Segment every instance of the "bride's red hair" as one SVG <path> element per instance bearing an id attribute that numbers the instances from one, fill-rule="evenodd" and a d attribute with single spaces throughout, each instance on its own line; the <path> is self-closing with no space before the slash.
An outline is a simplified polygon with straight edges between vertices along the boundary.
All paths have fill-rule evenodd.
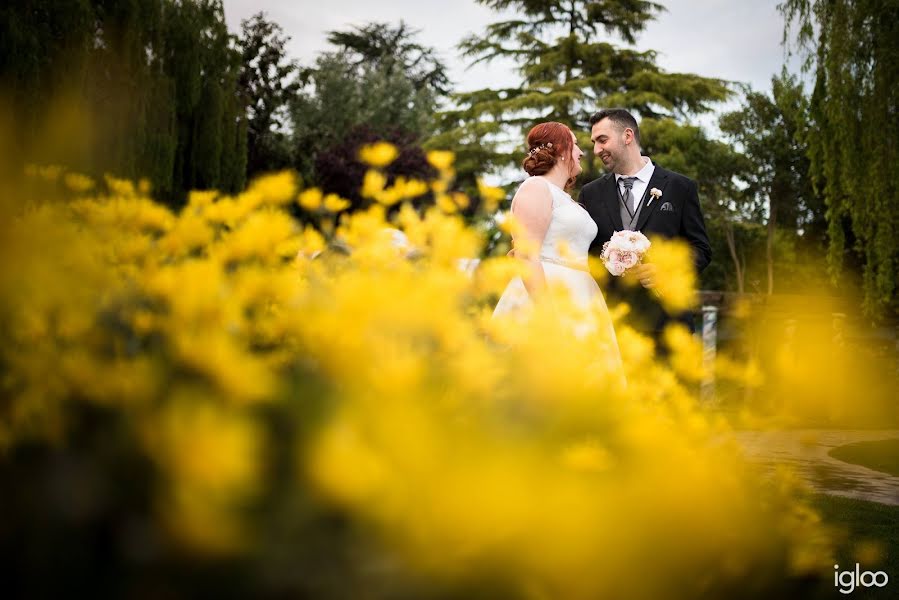
<path id="1" fill-rule="evenodd" d="M 535 126 L 527 133 L 527 142 L 528 152 L 522 163 L 523 170 L 532 176 L 543 175 L 550 171 L 562 157 L 570 159 L 573 141 L 571 129 L 560 122 L 546 122 Z M 576 177 L 569 177 L 565 187 L 571 187 L 574 183 Z"/>

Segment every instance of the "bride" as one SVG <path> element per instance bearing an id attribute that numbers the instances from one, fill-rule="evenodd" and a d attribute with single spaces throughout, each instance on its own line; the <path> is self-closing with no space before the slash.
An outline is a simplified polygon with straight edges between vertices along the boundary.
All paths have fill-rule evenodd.
<path id="1" fill-rule="evenodd" d="M 583 154 L 572 131 L 562 123 L 548 122 L 532 127 L 527 136 L 528 151 L 522 167 L 531 176 L 523 182 L 513 197 L 511 211 L 520 226 L 513 238 L 514 255 L 528 264 L 527 275 L 512 280 L 505 289 L 494 311 L 494 317 L 517 313 L 532 306 L 532 299 L 542 298 L 552 286 L 562 286 L 575 306 L 601 318 L 599 327 L 608 335 L 617 353 L 617 344 L 602 292 L 587 268 L 588 250 L 599 229 L 584 207 L 575 202 L 565 190 L 571 186 L 582 169 L 580 161 Z M 597 328 L 589 323 L 582 323 L 578 333 L 586 333 Z"/>

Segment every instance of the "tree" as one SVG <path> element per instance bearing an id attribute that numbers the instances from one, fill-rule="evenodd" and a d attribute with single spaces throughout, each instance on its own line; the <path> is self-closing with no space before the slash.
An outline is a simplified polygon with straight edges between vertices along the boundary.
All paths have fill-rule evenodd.
<path id="1" fill-rule="evenodd" d="M 482 36 L 472 35 L 460 44 L 464 55 L 473 59 L 475 64 L 505 57 L 519 63 L 521 86 L 504 89 L 485 89 L 455 95 L 455 107 L 442 114 L 442 134 L 430 142 L 432 146 L 452 147 L 457 150 L 459 171 L 496 168 L 516 163 L 520 158 L 520 140 L 524 131 L 537 121 L 549 119 L 564 122 L 578 132 L 589 130 L 587 119 L 599 106 L 620 106 L 635 110 L 643 119 L 678 118 L 709 110 L 712 104 L 727 98 L 730 92 L 723 81 L 690 74 L 667 74 L 655 64 L 656 52 L 641 52 L 617 45 L 600 37 L 601 30 L 630 44 L 663 7 L 655 2 L 626 0 L 477 0 L 493 10 L 514 10 L 518 18 L 491 24 Z M 597 175 L 591 164 L 582 177 L 589 179 Z"/>
<path id="2" fill-rule="evenodd" d="M 177 206 L 192 187 L 219 187 L 231 192 L 243 186 L 245 141 L 244 108 L 237 95 L 236 75 L 241 61 L 226 28 L 221 0 L 153 0 L 139 3 L 132 0 L 67 0 L 53 3 L 36 1 L 8 3 L 0 11 L 0 82 L 9 95 L 19 152 L 12 156 L 21 161 L 52 162 L 99 177 L 108 172 L 121 177 L 150 179 L 156 196 Z"/>
<path id="3" fill-rule="evenodd" d="M 266 19 L 265 13 L 261 12 L 243 21 L 239 45 L 242 55 L 242 65 L 239 84 L 247 106 L 247 170 L 249 176 L 290 166 L 292 162 L 289 134 L 284 130 L 289 114 L 289 102 L 299 89 L 300 83 L 297 77 L 299 70 L 297 63 L 286 58 L 285 47 L 290 38 L 284 35 L 281 26 Z"/>
<path id="4" fill-rule="evenodd" d="M 4 2 L 0 7 L 0 107 L 8 111 L 11 130 L 3 144 L 8 146 L 6 159 L 17 157 L 27 160 L 35 160 L 30 142 L 36 138 L 52 104 L 63 94 L 82 89 L 87 61 L 95 28 L 95 11 L 90 1 L 70 0 L 51 3 Z M 70 158 L 61 147 L 41 147 L 48 161 L 58 161 Z"/>
<path id="5" fill-rule="evenodd" d="M 434 49 L 417 43 L 412 40 L 419 32 L 408 27 L 405 22 L 401 21 L 396 27 L 386 23 L 372 23 L 346 31 L 331 31 L 328 36 L 328 41 L 339 49 L 338 51 L 347 56 L 351 64 L 357 68 L 367 63 L 374 63 L 383 66 L 388 77 L 396 73 L 402 73 L 412 84 L 415 90 L 427 89 L 435 96 L 450 94 L 450 85 L 445 66 L 436 56 Z"/>
<path id="6" fill-rule="evenodd" d="M 809 131 L 809 153 L 811 173 L 816 188 L 823 194 L 827 207 L 829 269 L 833 280 L 841 277 L 847 262 L 857 261 L 862 274 L 865 315 L 876 316 L 899 309 L 897 297 L 897 269 L 899 262 L 899 213 L 896 209 L 899 192 L 899 147 L 899 121 L 896 114 L 899 95 L 895 82 L 899 79 L 899 4 L 892 0 L 872 0 L 865 2 L 842 0 L 785 0 L 780 7 L 785 19 L 785 41 L 790 39 L 792 25 L 798 26 L 795 36 L 806 59 L 806 69 L 814 69 L 816 81 L 810 104 L 812 125 Z"/>
<path id="7" fill-rule="evenodd" d="M 742 109 L 723 115 L 720 120 L 721 130 L 742 149 L 751 167 L 744 171 L 742 178 L 747 185 L 741 192 L 745 205 L 753 206 L 766 223 L 767 294 L 773 294 L 775 286 L 775 243 L 779 229 L 808 241 L 818 250 L 823 241 L 823 204 L 812 188 L 809 173 L 808 149 L 805 141 L 808 136 L 808 101 L 799 82 L 785 71 L 778 77 L 772 78 L 772 96 L 747 89 L 745 105 Z"/>
<path id="8" fill-rule="evenodd" d="M 341 45 L 338 50 L 321 54 L 314 65 L 302 71 L 303 87 L 291 103 L 295 163 L 302 176 L 313 178 L 317 154 L 327 149 L 346 146 L 353 130 L 365 124 L 368 133 L 385 138 L 397 135 L 418 144 L 432 133 L 436 106 L 446 83 L 445 68 L 430 50 L 413 41 L 414 32 L 401 23 L 398 27 L 375 24 L 347 32 L 330 32 L 332 43 Z"/>
<path id="9" fill-rule="evenodd" d="M 238 94 L 236 73 L 240 66 L 239 55 L 233 36 L 228 34 L 221 0 L 195 0 L 191 2 L 168 2 L 164 47 L 164 68 L 173 85 L 176 130 L 176 145 L 172 184 L 174 203 L 180 203 L 186 190 L 224 187 L 225 191 L 233 191 L 244 183 L 244 173 L 237 171 L 223 172 L 222 165 L 239 166 L 240 162 L 232 157 L 244 147 L 243 141 L 234 136 L 235 123 L 245 118 L 245 106 L 233 98 Z"/>

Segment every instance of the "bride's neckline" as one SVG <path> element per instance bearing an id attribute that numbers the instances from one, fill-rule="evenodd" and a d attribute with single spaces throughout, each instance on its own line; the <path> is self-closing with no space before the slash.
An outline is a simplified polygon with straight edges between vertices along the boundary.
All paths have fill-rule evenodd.
<path id="1" fill-rule="evenodd" d="M 565 192 L 565 190 L 547 178 L 541 175 L 539 175 L 535 177 L 537 177 L 546 182 L 557 189 L 561 190 L 561 191 Z"/>
<path id="2" fill-rule="evenodd" d="M 547 183 L 551 186 L 557 189 L 570 198 L 572 196 L 562 188 L 556 184 L 551 181 L 547 178 L 540 175 L 534 176 L 538 178 L 539 178 Z"/>

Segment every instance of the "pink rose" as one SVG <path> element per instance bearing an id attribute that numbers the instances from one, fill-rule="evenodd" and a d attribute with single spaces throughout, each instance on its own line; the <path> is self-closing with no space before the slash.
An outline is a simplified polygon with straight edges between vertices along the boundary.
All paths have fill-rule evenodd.
<path id="1" fill-rule="evenodd" d="M 624 230 L 615 232 L 610 240 L 604 243 L 601 255 L 604 264 L 611 274 L 615 276 L 620 276 L 640 262 L 650 244 L 648 239 L 640 232 Z"/>
<path id="2" fill-rule="evenodd" d="M 639 263 L 639 255 L 634 251 L 614 249 L 609 249 L 607 258 L 605 263 L 610 273 L 616 276 L 620 276 L 628 269 Z"/>

